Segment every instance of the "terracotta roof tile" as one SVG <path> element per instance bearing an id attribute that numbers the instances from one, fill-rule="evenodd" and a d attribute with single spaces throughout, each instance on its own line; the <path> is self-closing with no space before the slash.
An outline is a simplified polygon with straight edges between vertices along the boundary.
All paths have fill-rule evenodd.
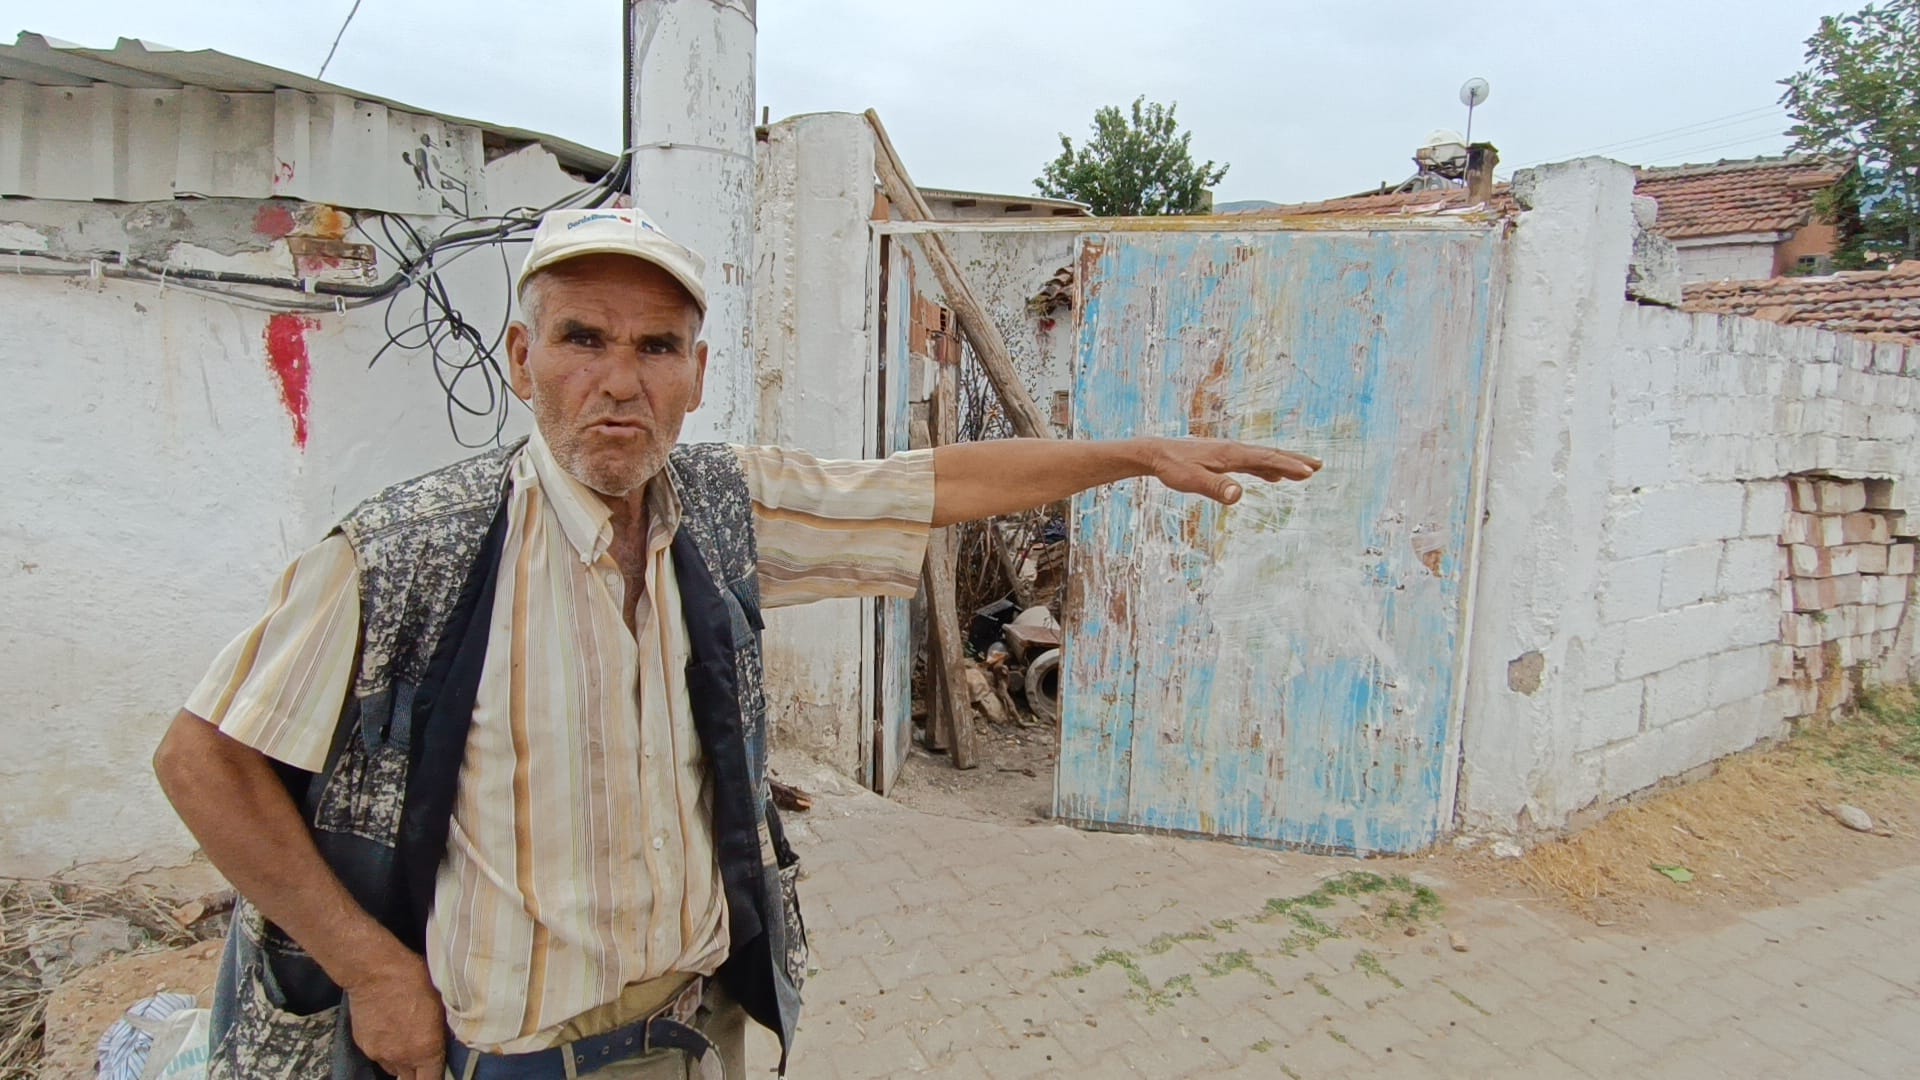
<path id="1" fill-rule="evenodd" d="M 1791 231 L 1809 222 L 1814 196 L 1846 174 L 1846 167 L 1824 159 L 1790 156 L 1638 170 L 1637 193 L 1655 198 L 1660 204 L 1654 231 L 1671 239 Z M 1464 188 L 1398 194 L 1373 193 L 1247 212 L 1253 217 L 1426 215 L 1470 210 Z M 1507 184 L 1496 185 L 1489 210 L 1509 217 L 1518 212 Z"/>
<path id="2" fill-rule="evenodd" d="M 1814 197 L 1846 174 L 1847 166 L 1823 158 L 1792 156 L 1638 170 L 1637 193 L 1656 198 L 1659 208 L 1655 231 L 1672 239 L 1793 231 L 1811 220 Z"/>
<path id="3" fill-rule="evenodd" d="M 1287 205 L 1232 215 L 1266 218 L 1302 216 L 1375 216 L 1398 215 L 1419 216 L 1451 212 L 1463 212 L 1476 207 L 1468 202 L 1465 188 L 1450 188 L 1438 190 L 1403 193 L 1374 193 L 1314 202 Z M 1499 214 L 1511 214 L 1517 211 L 1506 184 L 1496 185 L 1489 209 Z"/>
<path id="4" fill-rule="evenodd" d="M 1706 282 L 1685 286 L 1683 308 L 1689 311 L 1744 315 L 1790 325 L 1810 326 L 1833 331 L 1920 343 L 1920 261 L 1908 261 L 1886 271 L 1845 272 L 1822 277 L 1790 277 L 1751 281 Z"/>

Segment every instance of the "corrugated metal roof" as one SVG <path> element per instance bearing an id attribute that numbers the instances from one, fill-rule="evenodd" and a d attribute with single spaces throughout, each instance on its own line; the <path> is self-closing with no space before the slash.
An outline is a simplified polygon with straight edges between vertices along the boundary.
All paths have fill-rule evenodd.
<path id="1" fill-rule="evenodd" d="M 134 39 L 120 38 L 113 49 L 94 49 L 23 31 L 12 46 L 0 45 L 0 78 L 41 86 L 85 87 L 101 83 L 134 89 L 170 90 L 191 87 L 235 93 L 269 93 L 285 89 L 319 95 L 336 95 L 379 104 L 391 109 L 436 118 L 445 123 L 479 128 L 485 135 L 511 143 L 539 143 L 555 154 L 563 166 L 598 177 L 612 168 L 618 156 L 542 133 L 436 112 L 211 50 L 179 50 Z"/>
<path id="2" fill-rule="evenodd" d="M 1089 204 L 1063 199 L 1034 195 L 1014 195 L 922 187 L 918 190 L 924 198 L 951 201 L 961 201 L 970 200 L 982 203 L 1007 204 L 1022 204 L 1063 209 L 1075 209 L 1091 213 Z"/>

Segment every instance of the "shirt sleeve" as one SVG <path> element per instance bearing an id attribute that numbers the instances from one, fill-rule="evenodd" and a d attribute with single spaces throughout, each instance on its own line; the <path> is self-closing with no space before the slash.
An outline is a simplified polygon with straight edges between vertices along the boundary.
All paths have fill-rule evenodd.
<path id="1" fill-rule="evenodd" d="M 917 592 L 934 509 L 933 453 L 929 450 L 901 452 L 885 459 L 852 461 L 821 460 L 803 452 L 769 447 L 737 448 L 753 503 L 763 605 L 778 607 L 837 597 L 875 596 L 908 598 Z"/>
<path id="2" fill-rule="evenodd" d="M 302 770 L 317 772 L 323 767 L 349 686 L 359 633 L 358 573 L 349 541 L 336 533 L 297 558 L 275 586 L 265 614 L 224 648 L 186 702 L 186 710 L 216 725 L 223 733 L 270 757 Z"/>

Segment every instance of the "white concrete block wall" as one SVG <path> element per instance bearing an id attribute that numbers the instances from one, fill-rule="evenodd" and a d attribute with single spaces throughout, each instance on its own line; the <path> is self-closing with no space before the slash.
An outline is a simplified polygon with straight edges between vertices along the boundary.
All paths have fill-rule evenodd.
<path id="1" fill-rule="evenodd" d="M 1585 160 L 1538 171 L 1517 187 L 1526 210 L 1514 234 L 1489 466 L 1488 514 L 1470 668 L 1459 816 L 1465 827 L 1521 833 L 1564 826 L 1576 811 L 1625 796 L 1786 730 L 1786 721 L 1826 702 L 1809 684 L 1808 664 L 1877 664 L 1876 678 L 1911 671 L 1914 634 L 1905 610 L 1909 579 L 1867 569 L 1904 567 L 1914 550 L 1889 532 L 1912 528 L 1920 497 L 1919 351 L 1737 317 L 1681 313 L 1625 301 L 1621 247 L 1632 232 L 1620 193 L 1632 183 L 1625 168 Z M 1787 476 L 1817 472 L 1839 478 L 1897 480 L 1872 488 L 1880 510 L 1816 513 L 1795 510 Z M 1507 688 L 1505 664 L 1531 650 L 1548 657 L 1547 677 L 1532 695 Z M 1804 549 L 1826 577 L 1791 581 L 1789 541 L 1826 546 Z M 1563 542 L 1582 523 L 1581 506 L 1599 508 L 1592 546 Z M 1866 486 L 1839 484 L 1831 497 L 1866 500 Z M 1824 609 L 1795 614 L 1795 597 L 1810 592 Z"/>
<path id="2" fill-rule="evenodd" d="M 323 536 L 344 510 L 385 485 L 470 454 L 449 432 L 444 395 L 424 357 L 396 351 L 367 367 L 387 337 L 382 306 L 316 315 L 299 331 L 307 356 L 306 446 L 296 445 L 295 418 L 267 358 L 268 313 L 232 306 L 184 289 L 108 279 L 99 281 L 0 275 L 0 368 L 9 390 L 0 403 L 9 523 L 0 545 L 0 677 L 10 707 L 0 715 L 0 820 L 0 874 L 45 876 L 76 865 L 113 876 L 186 862 L 195 848 L 151 778 L 150 758 L 166 725 L 218 651 L 260 613 L 289 558 Z M 284 275 L 293 267 L 284 250 L 253 230 L 262 204 L 226 199 L 146 206 L 22 200 L 0 206 L 10 236 L 136 249 L 160 259 L 184 244 L 227 269 Z M 494 206 L 543 205 L 578 187 L 543 149 L 532 148 L 489 165 L 489 196 Z M 456 262 L 445 277 L 453 301 L 477 326 L 497 326 L 503 315 L 508 271 L 498 259 Z M 508 438 L 525 431 L 525 412 L 516 408 Z M 452 223 L 443 219 L 412 219 L 429 233 Z"/>

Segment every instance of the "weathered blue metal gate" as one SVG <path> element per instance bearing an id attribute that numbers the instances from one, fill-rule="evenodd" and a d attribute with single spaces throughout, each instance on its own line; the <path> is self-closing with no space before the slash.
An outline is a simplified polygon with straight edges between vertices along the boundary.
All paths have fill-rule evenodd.
<path id="1" fill-rule="evenodd" d="M 1433 841 L 1451 814 L 1478 483 L 1476 476 L 1501 242 L 1498 225 L 1429 221 L 1377 231 L 1115 232 L 1083 241 L 1080 352 L 1073 406 L 1076 437 L 1205 434 L 1300 449 L 1325 460 L 1323 474 L 1304 487 L 1249 486 L 1243 503 L 1227 509 L 1147 483 L 1123 484 L 1075 500 L 1056 813 L 1065 821 L 1098 826 L 1166 830 L 1293 846 L 1363 852 L 1413 850 Z"/>

